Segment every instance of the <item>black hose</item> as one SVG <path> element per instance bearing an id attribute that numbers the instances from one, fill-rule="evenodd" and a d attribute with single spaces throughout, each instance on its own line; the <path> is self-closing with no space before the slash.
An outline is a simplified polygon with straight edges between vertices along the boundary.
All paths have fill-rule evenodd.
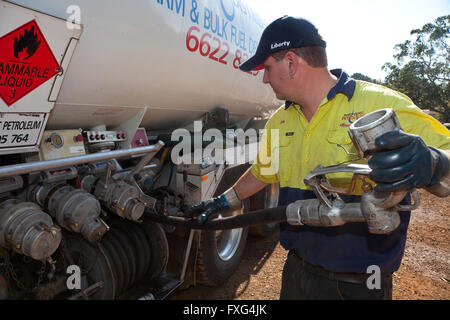
<path id="1" fill-rule="evenodd" d="M 232 229 L 245 227 L 253 225 L 262 224 L 277 223 L 286 221 L 286 210 L 287 206 L 276 207 L 267 209 L 259 210 L 235 216 L 222 218 L 217 218 L 207 221 L 203 224 L 199 224 L 196 220 L 190 220 L 180 217 L 166 216 L 154 213 L 148 210 L 144 213 L 143 219 L 163 224 L 186 227 L 193 229 L 222 230 Z"/>

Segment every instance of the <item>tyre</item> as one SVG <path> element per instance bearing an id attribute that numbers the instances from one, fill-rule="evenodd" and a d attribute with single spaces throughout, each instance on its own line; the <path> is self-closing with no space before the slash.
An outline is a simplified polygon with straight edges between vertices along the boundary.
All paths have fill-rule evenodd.
<path id="1" fill-rule="evenodd" d="M 239 265 L 245 248 L 248 232 L 248 228 L 240 228 L 229 230 L 202 230 L 200 237 L 200 241 L 197 258 L 197 269 L 196 267 L 197 282 L 209 286 L 219 286 L 226 282 L 235 271 Z M 216 191 L 215 196 L 219 195 L 233 185 L 236 180 L 244 173 L 248 166 L 239 166 L 227 170 Z M 248 200 L 244 200 L 242 209 L 222 211 L 218 215 L 219 218 L 237 215 L 249 211 L 250 206 Z"/>
<path id="2" fill-rule="evenodd" d="M 203 230 L 200 237 L 200 244 L 197 259 L 197 281 L 203 285 L 212 286 L 219 286 L 226 282 L 238 267 L 245 249 L 248 232 L 248 228 L 241 228 L 229 230 Z M 248 210 L 248 201 L 244 201 L 244 205 L 242 209 L 233 211 L 222 212 L 219 217 L 225 217 L 240 214 Z"/>
<path id="3" fill-rule="evenodd" d="M 259 210 L 276 207 L 278 205 L 279 189 L 279 183 L 275 184 L 271 184 L 266 187 L 251 197 L 250 198 L 250 211 L 254 211 Z M 278 227 L 279 223 L 272 223 L 270 224 L 264 224 L 254 225 L 249 227 L 249 233 L 251 236 L 263 238 L 268 236 L 272 234 Z"/>

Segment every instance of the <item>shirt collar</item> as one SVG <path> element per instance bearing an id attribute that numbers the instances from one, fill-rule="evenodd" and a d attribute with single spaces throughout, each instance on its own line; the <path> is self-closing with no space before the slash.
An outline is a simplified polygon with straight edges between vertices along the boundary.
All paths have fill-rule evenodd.
<path id="1" fill-rule="evenodd" d="M 331 73 L 337 77 L 338 77 L 338 81 L 336 85 L 330 90 L 327 96 L 327 99 L 330 100 L 334 98 L 338 93 L 342 93 L 346 95 L 349 101 L 351 100 L 354 94 L 356 86 L 356 81 L 352 78 L 345 72 L 341 69 L 335 69 L 330 71 Z"/>
<path id="2" fill-rule="evenodd" d="M 342 93 L 346 95 L 349 102 L 352 98 L 356 87 L 356 83 L 355 79 L 351 78 L 348 74 L 341 69 L 334 69 L 329 72 L 338 77 L 338 81 L 334 87 L 330 90 L 327 96 L 327 100 L 332 100 L 338 93 Z M 285 109 L 289 109 L 288 108 L 295 103 L 290 101 L 285 101 Z"/>

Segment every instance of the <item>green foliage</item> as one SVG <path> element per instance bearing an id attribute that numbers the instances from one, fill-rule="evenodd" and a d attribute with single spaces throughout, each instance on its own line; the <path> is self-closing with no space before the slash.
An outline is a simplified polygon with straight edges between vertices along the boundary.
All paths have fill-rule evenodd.
<path id="1" fill-rule="evenodd" d="M 355 74 L 351 75 L 351 78 L 358 80 L 366 81 L 367 82 L 378 83 L 377 80 L 373 79 L 366 75 L 359 73 L 354 73 Z"/>
<path id="2" fill-rule="evenodd" d="M 445 122 L 450 122 L 450 107 L 449 103 L 450 93 L 450 48 L 448 40 L 450 36 L 450 15 L 437 18 L 434 23 L 425 24 L 421 29 L 416 29 L 411 31 L 411 35 L 414 39 L 405 41 L 404 43 L 398 44 L 394 47 L 396 64 L 388 63 L 383 64 L 383 68 L 388 74 L 385 80 L 386 85 L 407 95 L 413 100 L 416 105 L 423 109 L 428 109 L 439 113 L 438 117 Z"/>

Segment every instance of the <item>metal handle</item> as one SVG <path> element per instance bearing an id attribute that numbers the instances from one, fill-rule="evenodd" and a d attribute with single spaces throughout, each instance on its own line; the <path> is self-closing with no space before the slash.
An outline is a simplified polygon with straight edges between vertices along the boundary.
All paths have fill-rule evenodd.
<path id="1" fill-rule="evenodd" d="M 8 177 L 42 171 L 72 166 L 86 163 L 97 162 L 118 158 L 149 153 L 157 153 L 164 145 L 163 141 L 158 141 L 158 143 L 150 146 L 106 152 L 73 157 L 64 158 L 52 160 L 5 166 L 0 167 L 0 178 Z"/>

